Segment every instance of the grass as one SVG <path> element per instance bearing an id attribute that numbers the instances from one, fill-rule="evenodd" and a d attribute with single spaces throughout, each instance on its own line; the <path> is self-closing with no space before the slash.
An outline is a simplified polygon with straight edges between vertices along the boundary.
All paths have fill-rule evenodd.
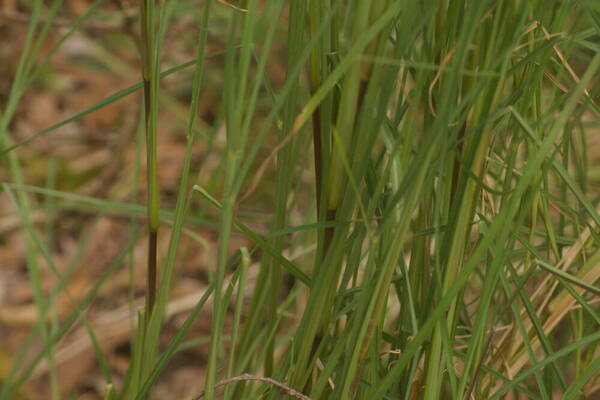
<path id="1" fill-rule="evenodd" d="M 63 3 L 57 0 L 48 5 L 38 0 L 26 7 L 29 23 L 9 92 L 1 94 L 0 151 L 4 168 L 2 194 L 18 214 L 37 321 L 1 380 L 0 400 L 26 396 L 41 361 L 48 365 L 48 392 L 53 399 L 71 398 L 62 388 L 56 356 L 66 335 L 79 324 L 85 328 L 106 387 L 105 399 L 150 399 L 177 354 L 199 343 L 208 343 L 201 377 L 205 399 L 435 399 L 591 398 L 600 392 L 598 283 L 600 268 L 597 162 L 600 83 L 600 10 L 594 1 L 408 1 L 382 0 L 345 2 L 340 0 L 212 2 L 140 0 L 137 27 L 130 34 L 139 38 L 139 81 L 27 138 L 14 139 L 19 105 L 68 41 L 105 6 L 100 0 L 73 22 L 44 58 L 41 52 Z M 139 91 L 142 108 L 131 110 L 147 138 L 128 144 L 137 154 L 127 188 L 129 199 L 145 198 L 143 204 L 64 191 L 58 183 L 56 158 L 36 154 L 49 165 L 46 179 L 36 184 L 27 162 L 37 141 L 51 137 L 56 130 L 96 113 Z M 75 256 L 67 269 L 58 269 L 53 248 L 61 213 L 69 210 L 80 210 L 101 220 L 118 216 L 130 217 L 128 241 L 81 298 L 71 298 L 68 315 L 58 313 L 57 296 L 66 295 L 79 259 Z M 126 373 L 117 377 L 90 321 L 89 308 L 121 268 L 129 267 L 129 307 L 136 310 L 136 248 L 147 235 L 145 306 L 132 313 L 131 353 Z M 212 250 L 204 291 L 171 336 L 167 311 L 181 282 L 179 264 L 187 263 L 185 243 Z M 186 141 L 176 182 L 161 181 L 161 139 L 175 130 Z M 202 121 L 202 93 L 216 89 L 220 95 L 212 121 Z M 182 75 L 192 68 L 184 99 L 169 93 L 168 79 Z M 164 54 L 181 41 L 189 43 L 191 61 L 175 63 Z M 210 336 L 186 342 L 198 321 L 210 328 Z M 169 33 L 192 17 L 195 32 L 172 37 Z M 193 157 L 198 148 L 215 159 L 213 167 Z M 164 254 L 159 251 L 158 229 L 168 234 Z M 39 211 L 49 216 L 39 225 L 32 218 Z M 138 185 L 144 164 L 146 190 Z M 81 239 L 78 254 L 86 251 L 89 242 Z M 54 279 L 52 288 L 43 283 L 48 274 Z M 164 116 L 176 109 L 176 123 Z M 176 189 L 171 195 L 160 189 L 167 185 Z M 262 210 L 257 222 L 250 211 Z M 271 67 L 279 62 L 278 78 Z"/>

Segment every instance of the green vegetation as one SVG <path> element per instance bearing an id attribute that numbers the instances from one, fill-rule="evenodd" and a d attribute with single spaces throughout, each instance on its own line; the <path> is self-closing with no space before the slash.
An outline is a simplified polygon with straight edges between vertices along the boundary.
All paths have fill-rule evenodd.
<path id="1" fill-rule="evenodd" d="M 62 391 L 55 356 L 62 340 L 75 326 L 84 325 L 106 384 L 106 399 L 148 399 L 175 355 L 195 343 L 188 335 L 200 315 L 209 315 L 210 336 L 197 341 L 209 345 L 202 376 L 205 399 L 502 399 L 578 399 L 600 394 L 600 240 L 599 142 L 590 139 L 600 133 L 600 8 L 594 0 L 549 1 L 533 0 L 330 0 L 203 2 L 140 0 L 139 13 L 133 13 L 140 50 L 139 82 L 56 124 L 20 140 L 13 140 L 12 123 L 17 107 L 64 45 L 105 6 L 99 0 L 71 24 L 51 50 L 42 51 L 63 2 L 34 0 L 28 7 L 29 27 L 8 93 L 1 95 L 0 148 L 3 175 L 2 192 L 17 210 L 25 245 L 27 269 L 38 319 L 1 381 L 0 400 L 12 399 L 26 387 L 39 363 L 46 363 L 52 399 L 70 398 Z M 31 184 L 24 153 L 35 142 L 138 91 L 142 105 L 136 115 L 135 166 L 129 180 L 129 200 L 95 197 L 62 190 L 49 172 L 46 182 Z M 57 310 L 57 298 L 67 292 L 79 259 L 70 260 L 67 268 L 57 268 L 52 250 L 53 228 L 35 223 L 31 215 L 77 208 L 102 220 L 117 215 L 131 218 L 128 243 L 119 243 L 120 252 L 62 317 Z M 130 267 L 129 307 L 135 311 L 135 248 L 144 238 L 148 238 L 146 305 L 131 314 L 133 331 L 127 372 L 117 381 L 85 311 L 119 270 Z M 178 265 L 186 263 L 186 243 L 210 250 L 206 289 L 173 334 L 166 336 L 167 310 L 179 281 Z M 186 137 L 175 193 L 165 201 L 160 182 L 161 114 L 176 109 L 180 111 L 171 133 Z M 194 52 L 184 64 L 162 59 L 171 27 L 192 15 L 196 31 L 180 38 L 194 43 Z M 213 121 L 200 121 L 202 92 L 216 85 L 221 96 Z M 160 82 L 187 72 L 189 81 L 183 113 L 180 100 Z M 197 148 L 218 160 L 210 170 L 193 157 Z M 165 254 L 158 252 L 158 227 L 168 238 Z M 146 153 L 146 201 L 139 183 Z M 282 63 L 280 78 L 269 75 L 271 63 Z M 82 236 L 78 243 L 82 252 L 90 243 Z M 201 238 L 210 230 L 216 235 L 213 242 Z M 258 220 L 250 211 L 270 210 Z M 43 284 L 47 275 L 53 276 L 53 286 Z"/>

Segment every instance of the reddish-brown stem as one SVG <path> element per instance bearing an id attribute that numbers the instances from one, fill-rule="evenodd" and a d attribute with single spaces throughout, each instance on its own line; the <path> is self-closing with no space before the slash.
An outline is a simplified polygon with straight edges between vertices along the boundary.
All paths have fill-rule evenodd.
<path id="1" fill-rule="evenodd" d="M 452 173 L 451 194 L 451 201 L 454 201 L 457 189 L 460 176 L 460 172 L 461 164 L 459 158 L 462 155 L 464 146 L 464 139 L 466 132 L 466 123 L 461 126 L 458 138 L 459 142 L 458 153 L 455 159 Z"/>
<path id="2" fill-rule="evenodd" d="M 333 226 L 328 226 L 330 227 L 325 228 L 324 242 L 323 253 L 323 258 L 326 255 L 331 244 L 333 237 L 335 231 Z M 334 221 L 336 217 L 336 214 L 337 210 L 332 210 L 328 209 L 326 213 L 326 221 L 329 222 Z"/>

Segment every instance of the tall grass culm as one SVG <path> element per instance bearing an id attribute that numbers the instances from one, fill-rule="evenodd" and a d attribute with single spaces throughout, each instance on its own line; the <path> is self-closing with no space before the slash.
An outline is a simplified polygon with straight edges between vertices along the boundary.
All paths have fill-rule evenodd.
<path id="1" fill-rule="evenodd" d="M 138 24 L 128 30 L 139 50 L 136 74 L 142 80 L 27 138 L 14 134 L 12 121 L 23 98 L 68 42 L 106 5 L 100 0 L 68 26 L 45 57 L 39 56 L 63 3 L 35 1 L 28 7 L 28 27 L 8 93 L 1 93 L 0 152 L 3 172 L 0 193 L 15 210 L 25 242 L 25 259 L 38 320 L 0 380 L 0 400 L 25 396 L 38 368 L 45 365 L 50 396 L 55 400 L 77 395 L 63 391 L 56 356 L 69 332 L 79 324 L 85 328 L 106 389 L 105 400 L 154 399 L 176 354 L 199 345 L 206 357 L 194 362 L 201 371 L 196 399 L 429 400 L 454 399 L 579 399 L 600 397 L 600 139 L 600 5 L 595 0 L 308 0 L 232 1 L 142 0 L 127 16 Z M 33 143 L 138 91 L 140 139 L 128 144 L 137 154 L 127 198 L 138 199 L 138 180 L 147 183 L 143 204 L 68 192 L 56 183 L 55 161 L 44 159 L 50 172 L 42 185 L 28 168 Z M 131 218 L 129 240 L 80 298 L 72 298 L 68 288 L 81 256 L 75 256 L 66 269 L 57 268 L 52 246 L 57 214 L 77 207 L 101 221 L 116 215 Z M 130 266 L 131 351 L 125 374 L 115 375 L 109 351 L 102 347 L 86 311 L 126 266 Z M 173 330 L 168 311 L 181 281 L 178 267 L 189 262 L 189 245 L 208 254 L 204 289 Z M 161 135 L 180 135 L 184 143 L 176 182 L 161 182 Z M 139 240 L 147 236 L 145 306 L 137 308 L 134 264 Z M 173 94 L 163 80 L 180 77 L 189 80 L 184 96 Z M 220 94 L 212 118 L 205 118 L 203 92 Z M 170 58 L 169 47 L 193 48 L 186 63 Z M 57 297 L 69 297 L 69 313 L 58 313 Z M 211 335 L 188 340 L 199 323 Z M 46 224 L 37 224 L 31 216 L 46 213 Z M 165 237 L 165 254 L 160 253 L 159 229 Z M 81 239 L 78 254 L 85 252 L 89 242 Z M 53 276 L 52 285 L 43 284 L 44 273 Z M 144 153 L 146 178 L 139 177 Z M 167 183 L 175 192 L 160 190 Z"/>

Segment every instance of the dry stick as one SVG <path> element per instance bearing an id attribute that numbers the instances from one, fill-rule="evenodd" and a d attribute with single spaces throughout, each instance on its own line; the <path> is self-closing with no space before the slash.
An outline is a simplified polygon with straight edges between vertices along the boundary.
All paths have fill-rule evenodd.
<path id="1" fill-rule="evenodd" d="M 243 381 L 257 381 L 270 384 L 275 386 L 279 388 L 284 392 L 289 395 L 297 398 L 303 400 L 311 400 L 309 397 L 301 393 L 286 385 L 271 378 L 258 376 L 249 374 L 244 374 L 242 375 L 222 380 L 215 385 L 215 388 L 219 388 L 228 384 Z M 198 396 L 192 400 L 198 400 L 205 396 L 205 392 L 203 392 Z"/>

